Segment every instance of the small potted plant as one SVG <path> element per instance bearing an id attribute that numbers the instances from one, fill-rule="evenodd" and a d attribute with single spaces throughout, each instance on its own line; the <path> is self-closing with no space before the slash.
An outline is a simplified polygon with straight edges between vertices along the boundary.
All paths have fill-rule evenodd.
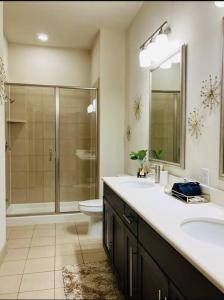
<path id="1" fill-rule="evenodd" d="M 145 168 L 144 167 L 144 163 L 146 160 L 147 150 L 140 150 L 137 152 L 131 152 L 130 155 L 130 159 L 139 161 L 140 165 L 140 167 L 137 173 L 137 177 L 146 177 L 146 173 L 147 173 Z"/>

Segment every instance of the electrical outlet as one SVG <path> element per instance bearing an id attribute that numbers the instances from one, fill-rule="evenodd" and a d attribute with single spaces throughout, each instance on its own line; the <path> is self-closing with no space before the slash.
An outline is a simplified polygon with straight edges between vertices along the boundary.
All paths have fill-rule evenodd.
<path id="1" fill-rule="evenodd" d="M 204 185 L 209 185 L 209 169 L 205 168 L 201 168 L 201 183 L 206 184 Z"/>

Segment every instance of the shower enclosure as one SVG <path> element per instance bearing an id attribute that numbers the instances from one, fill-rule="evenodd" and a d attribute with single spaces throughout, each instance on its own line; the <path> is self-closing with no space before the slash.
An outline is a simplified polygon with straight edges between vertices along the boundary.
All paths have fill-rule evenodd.
<path id="1" fill-rule="evenodd" d="M 16 84 L 8 84 L 7 88 L 10 101 L 6 103 L 6 190 L 7 216 L 18 215 L 43 214 L 79 211 L 78 201 L 98 198 L 98 166 L 97 143 L 97 88 L 85 88 Z"/>

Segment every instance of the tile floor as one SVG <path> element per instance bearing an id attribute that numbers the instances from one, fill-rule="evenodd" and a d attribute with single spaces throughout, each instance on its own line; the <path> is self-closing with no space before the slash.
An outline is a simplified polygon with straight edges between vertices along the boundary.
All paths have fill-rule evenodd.
<path id="1" fill-rule="evenodd" d="M 59 224 L 42 224 L 40 225 L 8 227 L 7 232 L 7 244 L 8 250 L 5 258 L 0 267 L 0 299 L 65 299 L 62 277 L 62 269 L 65 265 L 91 262 L 105 260 L 106 256 L 102 247 L 102 243 L 101 239 L 94 239 L 87 235 L 88 223 L 61 223 Z"/>

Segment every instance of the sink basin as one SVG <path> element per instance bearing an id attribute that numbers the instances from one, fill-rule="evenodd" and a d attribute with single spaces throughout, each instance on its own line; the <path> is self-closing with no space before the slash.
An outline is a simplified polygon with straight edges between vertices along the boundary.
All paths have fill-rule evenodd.
<path id="1" fill-rule="evenodd" d="M 150 188 L 154 186 L 154 184 L 147 181 L 133 181 L 129 180 L 131 181 L 124 181 L 119 184 L 126 186 L 124 187 L 139 189 L 137 188 L 144 189 Z"/>
<path id="2" fill-rule="evenodd" d="M 181 227 L 184 232 L 194 238 L 203 242 L 204 242 L 219 246 L 224 247 L 224 220 L 214 219 L 200 218 L 202 219 L 193 219 L 185 221 L 181 224 Z"/>

